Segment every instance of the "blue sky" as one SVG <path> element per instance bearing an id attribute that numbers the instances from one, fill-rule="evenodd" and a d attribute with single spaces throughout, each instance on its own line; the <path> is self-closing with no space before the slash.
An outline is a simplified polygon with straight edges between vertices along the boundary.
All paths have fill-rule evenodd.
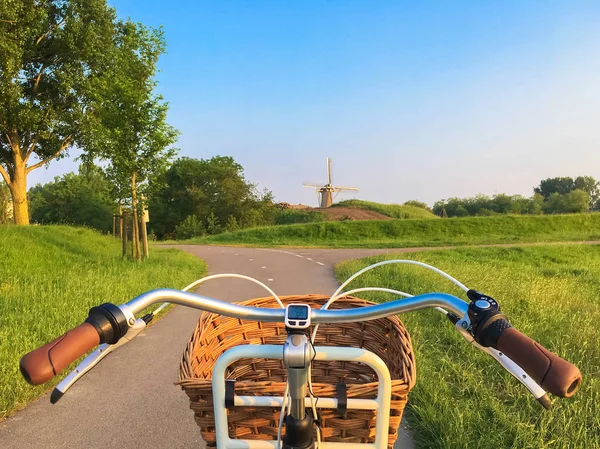
<path id="1" fill-rule="evenodd" d="M 325 181 L 325 156 L 333 158 L 333 183 L 359 187 L 361 191 L 344 196 L 395 203 L 415 198 L 431 203 L 440 198 L 506 192 L 530 195 L 533 186 L 546 176 L 600 175 L 600 1 L 407 1 L 295 0 L 197 1 L 109 0 L 119 15 L 153 26 L 163 25 L 169 49 L 160 61 L 159 90 L 171 104 L 169 122 L 183 133 L 177 145 L 184 156 L 208 158 L 214 155 L 231 155 L 245 167 L 247 179 L 272 190 L 279 201 L 316 203 L 315 192 L 302 188 L 302 182 Z M 75 169 L 78 163 L 67 159 L 30 174 L 30 186 Z"/>

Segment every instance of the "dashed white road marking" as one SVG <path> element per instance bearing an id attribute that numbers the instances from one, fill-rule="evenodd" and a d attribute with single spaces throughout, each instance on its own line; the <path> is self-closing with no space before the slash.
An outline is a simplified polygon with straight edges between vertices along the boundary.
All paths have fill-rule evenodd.
<path id="1" fill-rule="evenodd" d="M 270 278 L 266 281 L 270 282 L 273 281 L 273 280 L 274 279 Z"/>
<path id="2" fill-rule="evenodd" d="M 268 268 L 265 266 L 260 267 L 263 269 L 264 269 Z"/>
<path id="3" fill-rule="evenodd" d="M 254 259 L 249 259 L 250 261 L 254 261 Z"/>
<path id="4" fill-rule="evenodd" d="M 304 258 L 309 261 L 314 262 L 322 266 L 325 266 L 325 264 L 321 262 L 317 262 L 313 260 L 313 259 L 297 253 L 275 249 L 265 248 L 259 248 L 258 250 L 264 251 L 268 251 L 281 253 L 291 255 L 295 255 L 295 256 L 300 258 Z M 263 267 L 261 268 L 265 268 L 267 267 Z"/>

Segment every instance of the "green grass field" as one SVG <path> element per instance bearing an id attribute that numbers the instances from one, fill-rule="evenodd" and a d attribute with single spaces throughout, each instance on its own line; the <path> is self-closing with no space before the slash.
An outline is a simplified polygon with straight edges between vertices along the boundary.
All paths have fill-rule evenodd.
<path id="1" fill-rule="evenodd" d="M 432 310 L 409 313 L 401 317 L 411 335 L 417 359 L 417 385 L 409 396 L 408 423 L 418 448 L 437 448 L 528 448 L 585 449 L 600 448 L 600 344 L 600 245 L 511 248 L 462 249 L 397 255 L 432 264 L 446 271 L 470 287 L 480 290 L 497 299 L 514 326 L 579 367 L 584 379 L 579 392 L 571 399 L 555 399 L 552 411 L 545 411 L 527 390 L 488 356 L 470 347 L 439 312 Z M 453 284 L 436 274 L 420 268 L 387 265 L 374 270 L 357 279 L 351 286 L 385 286 L 415 294 L 431 291 L 443 291 L 466 297 Z M 386 256 L 342 263 L 335 268 L 340 281 L 370 263 L 395 257 Z M 383 301 L 391 298 L 382 294 L 364 294 L 366 298 Z"/>
<path id="2" fill-rule="evenodd" d="M 328 222 L 294 225 L 262 227 L 194 239 L 192 243 L 261 246 L 288 246 L 341 248 L 345 247 L 372 248 L 456 246 L 489 244 L 572 241 L 600 239 L 600 213 L 544 216 L 515 216 L 477 217 L 442 219 Z"/>
<path id="3" fill-rule="evenodd" d="M 106 302 L 122 303 L 147 290 L 160 287 L 181 288 L 205 274 L 206 268 L 203 262 L 193 256 L 171 249 L 153 249 L 149 260 L 141 263 L 120 259 L 120 242 L 87 229 L 62 226 L 34 226 L 28 227 L 0 226 L 0 373 L 0 420 L 49 388 L 49 384 L 31 388 L 21 377 L 18 367 L 20 356 L 55 338 L 84 320 L 90 307 Z"/>
<path id="4" fill-rule="evenodd" d="M 331 207 L 348 207 L 371 210 L 396 219 L 434 219 L 439 217 L 427 210 L 422 208 L 408 205 L 386 204 L 359 200 L 353 199 L 355 200 L 347 200 L 336 203 Z"/>

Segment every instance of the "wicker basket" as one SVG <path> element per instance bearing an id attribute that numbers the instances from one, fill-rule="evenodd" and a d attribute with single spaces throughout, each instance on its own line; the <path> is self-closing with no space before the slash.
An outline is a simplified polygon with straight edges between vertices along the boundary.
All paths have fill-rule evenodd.
<path id="1" fill-rule="evenodd" d="M 224 317 L 204 312 L 185 351 L 180 367 L 178 383 L 187 394 L 203 439 L 213 448 L 216 444 L 211 379 L 213 368 L 220 355 L 231 347 L 244 344 L 283 344 L 286 338 L 284 323 L 260 323 Z M 407 395 L 416 382 L 415 361 L 409 334 L 396 316 L 360 323 L 321 325 L 314 344 L 324 346 L 347 346 L 364 348 L 376 354 L 385 361 L 390 371 L 392 382 L 392 391 L 388 445 L 391 449 L 396 440 L 403 410 L 407 401 Z M 316 397 L 336 397 L 336 384 L 346 383 L 348 398 L 374 399 L 377 394 L 377 376 L 368 366 L 354 362 L 338 362 L 314 361 L 312 368 L 313 392 Z M 230 366 L 226 374 L 228 379 L 235 379 L 236 394 L 250 396 L 283 396 L 287 371 L 280 359 L 240 359 Z M 335 410 L 319 410 L 323 440 L 332 442 L 373 443 L 375 433 L 375 412 L 367 410 L 348 410 L 343 417 L 336 416 Z M 280 409 L 265 407 L 239 407 L 228 412 L 229 434 L 231 438 L 254 440 L 276 440 Z M 314 308 L 320 308 L 329 298 L 322 295 L 280 297 L 284 303 L 299 302 L 308 304 Z M 372 304 L 365 300 L 349 297 L 333 302 L 331 309 L 358 307 Z M 270 308 L 279 307 L 273 297 L 249 300 L 241 304 Z"/>

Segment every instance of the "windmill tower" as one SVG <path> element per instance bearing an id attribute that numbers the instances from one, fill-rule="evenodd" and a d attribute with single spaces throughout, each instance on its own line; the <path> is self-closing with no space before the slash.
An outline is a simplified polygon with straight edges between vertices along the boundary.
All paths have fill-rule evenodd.
<path id="1" fill-rule="evenodd" d="M 321 186 L 312 184 L 303 184 L 304 187 L 312 188 L 316 189 L 319 200 L 319 204 L 321 208 L 327 208 L 331 206 L 334 199 L 340 191 L 344 190 L 353 191 L 358 191 L 358 188 L 352 187 L 333 186 L 331 176 L 331 160 L 328 156 L 327 161 L 327 172 L 328 180 L 327 184 Z"/>

